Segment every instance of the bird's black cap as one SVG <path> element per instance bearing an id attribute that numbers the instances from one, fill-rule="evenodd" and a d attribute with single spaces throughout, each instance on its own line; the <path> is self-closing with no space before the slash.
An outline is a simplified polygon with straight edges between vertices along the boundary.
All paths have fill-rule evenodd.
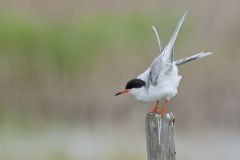
<path id="1" fill-rule="evenodd" d="M 129 81 L 128 81 L 125 87 L 125 89 L 140 88 L 146 85 L 145 81 L 144 81 L 140 79 L 133 79 Z"/>

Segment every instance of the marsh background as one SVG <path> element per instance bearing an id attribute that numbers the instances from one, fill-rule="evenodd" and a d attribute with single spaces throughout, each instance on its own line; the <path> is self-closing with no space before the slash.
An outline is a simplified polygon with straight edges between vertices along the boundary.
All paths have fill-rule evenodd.
<path id="1" fill-rule="evenodd" d="M 188 6 L 190 9 L 175 45 L 175 59 L 182 58 L 203 51 L 212 51 L 216 54 L 197 62 L 190 63 L 180 67 L 180 73 L 183 77 L 179 89 L 179 93 L 171 102 L 169 110 L 175 114 L 176 120 L 176 138 L 177 160 L 239 159 L 240 155 L 240 108 L 239 104 L 240 98 L 240 56 L 239 52 L 240 30 L 239 7 L 240 1 L 234 0 L 207 0 L 177 1 L 173 0 L 151 1 L 83 0 L 38 0 L 0 0 L 0 9 L 0 160 L 91 160 L 95 159 L 104 160 L 146 160 L 146 155 L 144 125 L 144 116 L 151 105 L 137 102 L 130 96 L 113 97 L 114 93 L 123 87 L 126 81 L 136 76 L 146 69 L 158 52 L 158 47 L 151 26 L 155 25 L 159 31 L 163 44 L 167 43 L 180 17 Z"/>

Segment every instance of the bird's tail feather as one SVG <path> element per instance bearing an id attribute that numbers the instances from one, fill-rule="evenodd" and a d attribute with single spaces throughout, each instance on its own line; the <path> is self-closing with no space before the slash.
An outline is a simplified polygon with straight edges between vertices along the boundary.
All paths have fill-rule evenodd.
<path id="1" fill-rule="evenodd" d="M 173 47 L 178 34 L 181 27 L 188 11 L 187 9 L 184 14 L 179 21 L 174 32 L 171 37 L 167 45 L 162 54 L 163 58 L 164 56 L 166 60 L 171 62 L 172 64 L 173 60 Z"/>
<path id="2" fill-rule="evenodd" d="M 212 54 L 214 53 L 210 52 L 202 52 L 197 54 L 196 54 L 192 56 L 181 59 L 175 61 L 175 63 L 177 66 L 187 63 L 191 61 L 200 59 Z"/>
<path id="3" fill-rule="evenodd" d="M 152 26 L 153 31 L 154 30 L 157 40 L 159 47 L 160 52 L 159 55 L 161 53 L 163 49 L 160 39 L 159 35 L 156 28 L 154 27 L 156 26 Z"/>

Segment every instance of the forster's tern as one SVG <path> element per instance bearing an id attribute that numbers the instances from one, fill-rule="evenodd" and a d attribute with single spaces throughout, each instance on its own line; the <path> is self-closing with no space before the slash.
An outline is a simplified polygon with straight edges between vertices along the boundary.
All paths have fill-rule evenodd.
<path id="1" fill-rule="evenodd" d="M 120 95 L 125 93 L 129 93 L 133 95 L 137 100 L 145 102 L 150 102 L 155 103 L 150 112 L 156 113 L 161 100 L 163 100 L 162 107 L 159 113 L 162 115 L 166 113 L 169 100 L 177 94 L 177 91 L 181 77 L 178 73 L 178 65 L 184 64 L 193 60 L 197 60 L 212 54 L 211 52 L 202 52 L 189 57 L 174 61 L 173 57 L 174 55 L 174 50 L 173 46 L 179 31 L 185 18 L 187 11 L 186 11 L 179 21 L 175 30 L 173 34 L 165 48 L 162 48 L 159 36 L 154 26 L 153 25 L 153 29 L 156 35 L 160 51 L 159 55 L 155 58 L 149 68 L 144 72 L 137 77 L 127 82 L 126 87 L 114 96 Z"/>

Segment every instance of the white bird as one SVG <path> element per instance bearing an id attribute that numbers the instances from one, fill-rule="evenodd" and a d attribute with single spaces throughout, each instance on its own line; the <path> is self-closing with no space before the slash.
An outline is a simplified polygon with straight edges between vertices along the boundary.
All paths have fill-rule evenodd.
<path id="1" fill-rule="evenodd" d="M 174 61 L 173 56 L 174 58 L 174 48 L 173 48 L 176 38 L 185 18 L 187 11 L 186 11 L 179 21 L 175 30 L 168 43 L 165 48 L 162 48 L 159 36 L 154 26 L 153 25 L 153 29 L 156 35 L 160 51 L 160 53 L 153 61 L 149 68 L 144 72 L 137 77 L 127 82 L 126 87 L 114 96 L 120 95 L 125 93 L 129 93 L 133 95 L 137 100 L 144 102 L 148 102 L 155 103 L 150 112 L 156 113 L 161 100 L 164 100 L 160 113 L 162 115 L 166 113 L 169 100 L 177 94 L 178 90 L 179 83 L 182 77 L 178 73 L 178 66 L 184 64 L 193 60 L 197 60 L 212 54 L 211 52 L 202 52 L 189 57 Z"/>

